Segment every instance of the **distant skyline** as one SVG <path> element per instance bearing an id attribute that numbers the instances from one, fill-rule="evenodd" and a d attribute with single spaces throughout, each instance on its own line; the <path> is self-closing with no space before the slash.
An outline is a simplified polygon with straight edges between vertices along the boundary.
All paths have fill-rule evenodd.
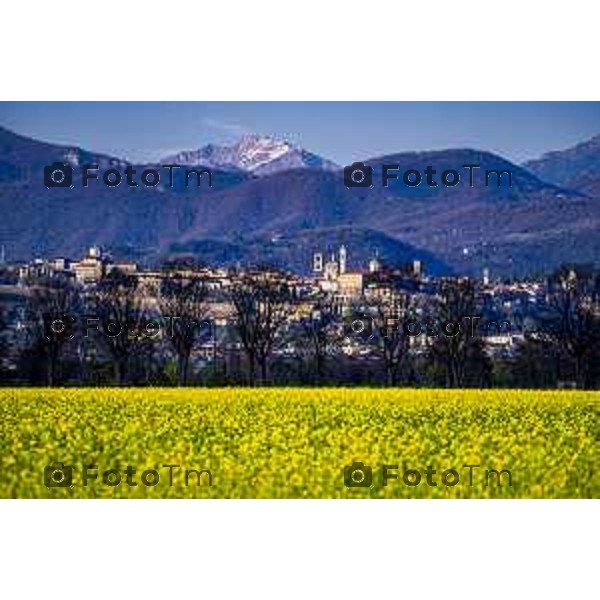
<path id="1" fill-rule="evenodd" d="M 467 147 L 495 152 L 517 163 L 578 144 L 600 133 L 600 102 L 278 102 L 0 102 L 0 125 L 23 135 L 52 143 L 67 144 L 136 161 L 156 160 L 178 151 L 196 149 L 209 143 L 221 144 L 233 142 L 244 134 L 256 133 L 287 140 L 342 165 L 358 159 L 397 152 Z"/>

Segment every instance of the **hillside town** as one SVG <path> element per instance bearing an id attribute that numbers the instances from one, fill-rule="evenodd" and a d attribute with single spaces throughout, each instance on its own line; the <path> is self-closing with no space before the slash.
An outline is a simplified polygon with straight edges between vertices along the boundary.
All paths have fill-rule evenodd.
<path id="1" fill-rule="evenodd" d="M 428 276 L 426 264 L 419 260 L 392 266 L 375 253 L 364 267 L 349 268 L 350 249 L 343 245 L 306 256 L 313 270 L 308 277 L 267 267 L 249 268 L 204 265 L 193 257 L 180 257 L 155 268 L 113 258 L 109 250 L 93 245 L 79 260 L 64 257 L 40 258 L 24 263 L 10 263 L 0 254 L 0 303 L 3 382 L 94 385 L 125 384 L 153 385 L 249 383 L 348 384 L 478 387 L 522 385 L 524 381 L 534 387 L 590 387 L 596 385 L 595 357 L 599 310 L 599 274 L 591 268 L 578 266 L 567 267 L 543 280 L 498 280 L 485 268 L 479 278 Z M 584 357 L 568 350 L 577 343 L 565 343 L 564 336 L 573 334 L 558 327 L 566 309 L 577 324 L 588 345 Z M 107 331 L 116 323 L 118 333 Z"/>

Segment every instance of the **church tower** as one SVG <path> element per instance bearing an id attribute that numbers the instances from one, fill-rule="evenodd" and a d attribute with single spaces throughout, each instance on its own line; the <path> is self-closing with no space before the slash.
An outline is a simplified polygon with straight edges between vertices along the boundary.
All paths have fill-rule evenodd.
<path id="1" fill-rule="evenodd" d="M 347 251 L 345 245 L 341 245 L 340 249 L 339 250 L 339 270 L 340 274 L 344 274 L 346 272 L 347 266 Z"/>
<path id="2" fill-rule="evenodd" d="M 323 257 L 322 253 L 314 253 L 313 258 L 313 271 L 316 273 L 321 273 L 323 270 Z"/>

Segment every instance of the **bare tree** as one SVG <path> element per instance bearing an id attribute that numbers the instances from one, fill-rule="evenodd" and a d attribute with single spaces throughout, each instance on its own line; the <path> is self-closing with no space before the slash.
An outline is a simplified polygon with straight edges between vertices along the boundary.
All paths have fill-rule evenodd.
<path id="1" fill-rule="evenodd" d="M 408 294 L 394 292 L 386 297 L 379 297 L 370 301 L 373 331 L 384 366 L 387 386 L 395 386 L 402 367 L 406 364 L 409 355 L 410 345 L 409 331 L 407 327 L 413 315 L 413 305 Z"/>
<path id="2" fill-rule="evenodd" d="M 0 296 L 0 378 L 4 378 L 4 368 L 6 367 L 8 344 L 7 335 L 9 327 L 8 324 L 8 312 L 3 302 L 3 296 Z"/>
<path id="3" fill-rule="evenodd" d="M 81 298 L 78 289 L 68 278 L 56 275 L 52 277 L 37 278 L 28 282 L 29 290 L 27 305 L 28 318 L 33 326 L 33 343 L 41 352 L 46 360 L 47 384 L 51 387 L 56 384 L 60 365 L 60 360 L 66 345 L 74 335 L 74 328 L 81 305 Z"/>
<path id="4" fill-rule="evenodd" d="M 302 334 L 302 338 L 308 342 L 308 346 L 314 362 L 315 380 L 315 384 L 319 385 L 323 380 L 325 372 L 326 360 L 331 343 L 333 332 L 333 325 L 335 324 L 336 318 L 332 299 L 330 294 L 321 292 L 317 297 L 312 300 L 312 307 L 311 314 L 301 319 Z"/>
<path id="5" fill-rule="evenodd" d="M 431 356 L 436 364 L 440 365 L 444 371 L 447 387 L 456 388 L 464 387 L 468 377 L 482 386 L 487 370 L 487 359 L 484 354 L 482 341 L 474 335 L 473 323 L 477 316 L 477 307 L 474 283 L 470 280 L 451 280 L 442 282 L 434 318 L 433 333 L 434 340 L 430 347 Z"/>
<path id="6" fill-rule="evenodd" d="M 284 275 L 276 271 L 260 270 L 238 276 L 232 286 L 230 292 L 230 297 L 235 313 L 235 326 L 248 361 L 250 385 L 255 385 L 258 368 L 261 383 L 265 384 L 268 380 L 268 362 L 281 329 L 291 311 L 292 292 Z"/>
<path id="7" fill-rule="evenodd" d="M 575 374 L 575 385 L 582 389 L 590 387 L 595 363 L 600 359 L 600 308 L 599 295 L 593 280 L 574 269 L 563 268 L 554 275 L 551 281 L 547 309 L 539 317 L 539 327 L 532 337 L 537 342 L 550 345 L 558 355 L 566 356 L 571 359 Z"/>
<path id="8" fill-rule="evenodd" d="M 98 283 L 92 297 L 92 302 L 96 310 L 101 330 L 101 337 L 113 361 L 116 384 L 120 385 L 126 382 L 130 361 L 137 351 L 143 349 L 148 337 L 143 334 L 146 322 L 143 293 L 138 288 L 138 278 L 115 270 Z"/>
<path id="9" fill-rule="evenodd" d="M 208 302 L 209 289 L 205 279 L 194 273 L 175 273 L 165 277 L 160 284 L 159 303 L 163 319 L 168 321 L 166 326 L 167 338 L 178 360 L 178 375 L 179 385 L 186 386 L 188 379 L 190 357 L 195 345 L 201 340 L 203 334 L 214 334 L 209 321 Z"/>

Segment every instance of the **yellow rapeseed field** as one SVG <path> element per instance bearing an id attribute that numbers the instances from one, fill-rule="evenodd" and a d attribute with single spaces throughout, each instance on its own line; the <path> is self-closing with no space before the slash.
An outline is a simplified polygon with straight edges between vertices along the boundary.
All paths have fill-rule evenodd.
<path id="1" fill-rule="evenodd" d="M 598 450 L 600 392 L 493 390 L 254 389 L 6 389 L 0 390 L 0 498 L 186 497 L 245 498 L 374 498 L 383 497 L 490 498 L 497 497 L 542 498 L 600 497 L 599 455 Z M 87 485 L 83 485 L 86 464 L 88 477 Z M 51 467 L 59 462 L 66 468 Z"/>

